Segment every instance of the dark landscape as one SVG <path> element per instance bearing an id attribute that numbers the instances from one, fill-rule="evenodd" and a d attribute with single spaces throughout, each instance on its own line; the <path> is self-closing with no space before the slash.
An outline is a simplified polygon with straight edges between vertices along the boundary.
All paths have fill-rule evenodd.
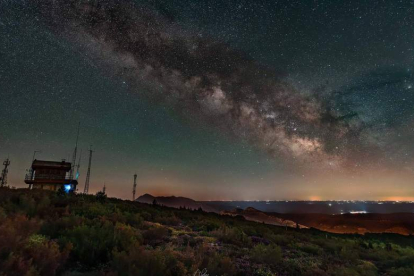
<path id="1" fill-rule="evenodd" d="M 309 214 L 313 213 L 320 214 L 326 214 L 335 215 L 349 213 L 379 213 L 383 214 L 390 213 L 414 213 L 414 201 L 363 201 L 353 200 L 331 201 L 309 201 L 303 200 L 299 201 L 291 200 L 287 201 L 283 200 L 280 201 L 216 201 L 200 202 L 207 205 L 213 206 L 219 210 L 228 210 L 236 208 L 240 208 L 244 209 L 248 207 L 252 207 L 261 211 L 266 212 L 291 213 L 298 213 Z"/>
<path id="2" fill-rule="evenodd" d="M 104 193 L 93 195 L 79 195 L 36 190 L 1 188 L 0 193 L 0 270 L 3 275 L 146 275 L 196 275 L 202 271 L 208 271 L 208 275 L 401 275 L 414 275 L 414 237 L 395 234 L 367 234 L 363 235 L 337 234 L 306 228 L 277 226 L 248 221 L 241 216 L 230 216 L 196 210 L 170 208 L 157 204 L 146 204 L 105 197 Z"/>
<path id="3" fill-rule="evenodd" d="M 386 202 L 380 201 L 376 202 L 354 201 L 245 201 L 218 202 L 216 201 L 210 202 L 198 202 L 191 199 L 180 197 L 156 197 L 146 194 L 136 200 L 143 203 L 151 203 L 155 200 L 160 204 L 170 207 L 181 208 L 185 207 L 195 210 L 201 208 L 206 211 L 211 212 L 234 216 L 242 216 L 248 220 L 274 225 L 294 227 L 298 224 L 302 227 L 314 228 L 328 232 L 349 234 L 356 233 L 360 234 L 371 233 L 393 233 L 405 235 L 412 235 L 414 231 L 414 203 L 410 202 Z"/>

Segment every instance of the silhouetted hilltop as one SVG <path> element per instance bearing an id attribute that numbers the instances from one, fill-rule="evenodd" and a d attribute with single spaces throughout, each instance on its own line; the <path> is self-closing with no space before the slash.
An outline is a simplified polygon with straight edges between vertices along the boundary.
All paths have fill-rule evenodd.
<path id="1" fill-rule="evenodd" d="M 236 215 L 242 216 L 247 220 L 262 223 L 273 225 L 282 226 L 292 227 L 307 228 L 309 228 L 305 226 L 297 223 L 291 220 L 287 219 L 278 218 L 278 217 L 270 215 L 266 213 L 256 209 L 252 207 L 248 207 L 244 210 L 239 208 L 236 208 L 230 211 L 223 211 L 219 213 L 223 215 L 238 216 Z"/>
<path id="2" fill-rule="evenodd" d="M 143 195 L 142 195 L 135 200 L 142 203 L 152 203 L 155 198 L 155 197 L 149 194 L 145 194 Z"/>
<path id="3" fill-rule="evenodd" d="M 168 196 L 163 196 L 155 197 L 149 194 L 144 194 L 136 199 L 136 201 L 143 203 L 149 204 L 153 204 L 155 198 L 157 204 L 169 207 L 178 208 L 184 208 L 189 209 L 196 210 L 200 208 L 204 211 L 211 212 L 218 212 L 215 208 L 189 198 L 184 197 Z"/>
<path id="4" fill-rule="evenodd" d="M 254 212 L 252 213 L 256 212 L 260 212 L 260 211 L 252 207 L 248 207 L 243 211 L 248 212 Z"/>

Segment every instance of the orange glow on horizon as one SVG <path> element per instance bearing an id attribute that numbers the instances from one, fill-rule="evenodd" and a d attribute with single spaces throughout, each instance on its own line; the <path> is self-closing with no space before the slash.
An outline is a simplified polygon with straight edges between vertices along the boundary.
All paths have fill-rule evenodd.
<path id="1" fill-rule="evenodd" d="M 414 197 L 406 196 L 392 196 L 390 197 L 385 197 L 380 200 L 382 201 L 414 201 Z"/>
<path id="2" fill-rule="evenodd" d="M 320 196 L 310 196 L 309 199 L 311 201 L 321 201 L 322 200 Z"/>

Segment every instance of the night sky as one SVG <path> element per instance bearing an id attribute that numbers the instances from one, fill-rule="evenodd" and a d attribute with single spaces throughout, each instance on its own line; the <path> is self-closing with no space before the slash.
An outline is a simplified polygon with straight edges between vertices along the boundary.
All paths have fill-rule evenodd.
<path id="1" fill-rule="evenodd" d="M 133 173 L 138 173 L 138 194 L 179 195 L 201 200 L 350 199 L 385 200 L 414 200 L 414 1 L 210 1 L 28 0 L 0 0 L 0 159 L 11 158 L 9 185 L 23 188 L 25 171 L 30 165 L 35 150 L 39 159 L 52 160 L 71 159 L 76 137 L 77 123 L 81 122 L 79 147 L 82 151 L 81 172 L 79 190 L 83 190 L 87 166 L 87 148 L 93 144 L 94 153 L 92 165 L 90 192 L 95 193 L 106 183 L 108 195 L 131 199 Z"/>

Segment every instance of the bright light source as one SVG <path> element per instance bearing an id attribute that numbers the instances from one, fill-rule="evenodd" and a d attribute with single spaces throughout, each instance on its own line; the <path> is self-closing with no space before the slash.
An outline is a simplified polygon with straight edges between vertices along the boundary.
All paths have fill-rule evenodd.
<path id="1" fill-rule="evenodd" d="M 69 192 L 71 189 L 71 185 L 70 184 L 66 184 L 65 186 L 64 184 L 64 188 L 66 192 Z"/>
<path id="2" fill-rule="evenodd" d="M 368 212 L 364 211 L 350 211 L 351 214 L 365 214 Z"/>

